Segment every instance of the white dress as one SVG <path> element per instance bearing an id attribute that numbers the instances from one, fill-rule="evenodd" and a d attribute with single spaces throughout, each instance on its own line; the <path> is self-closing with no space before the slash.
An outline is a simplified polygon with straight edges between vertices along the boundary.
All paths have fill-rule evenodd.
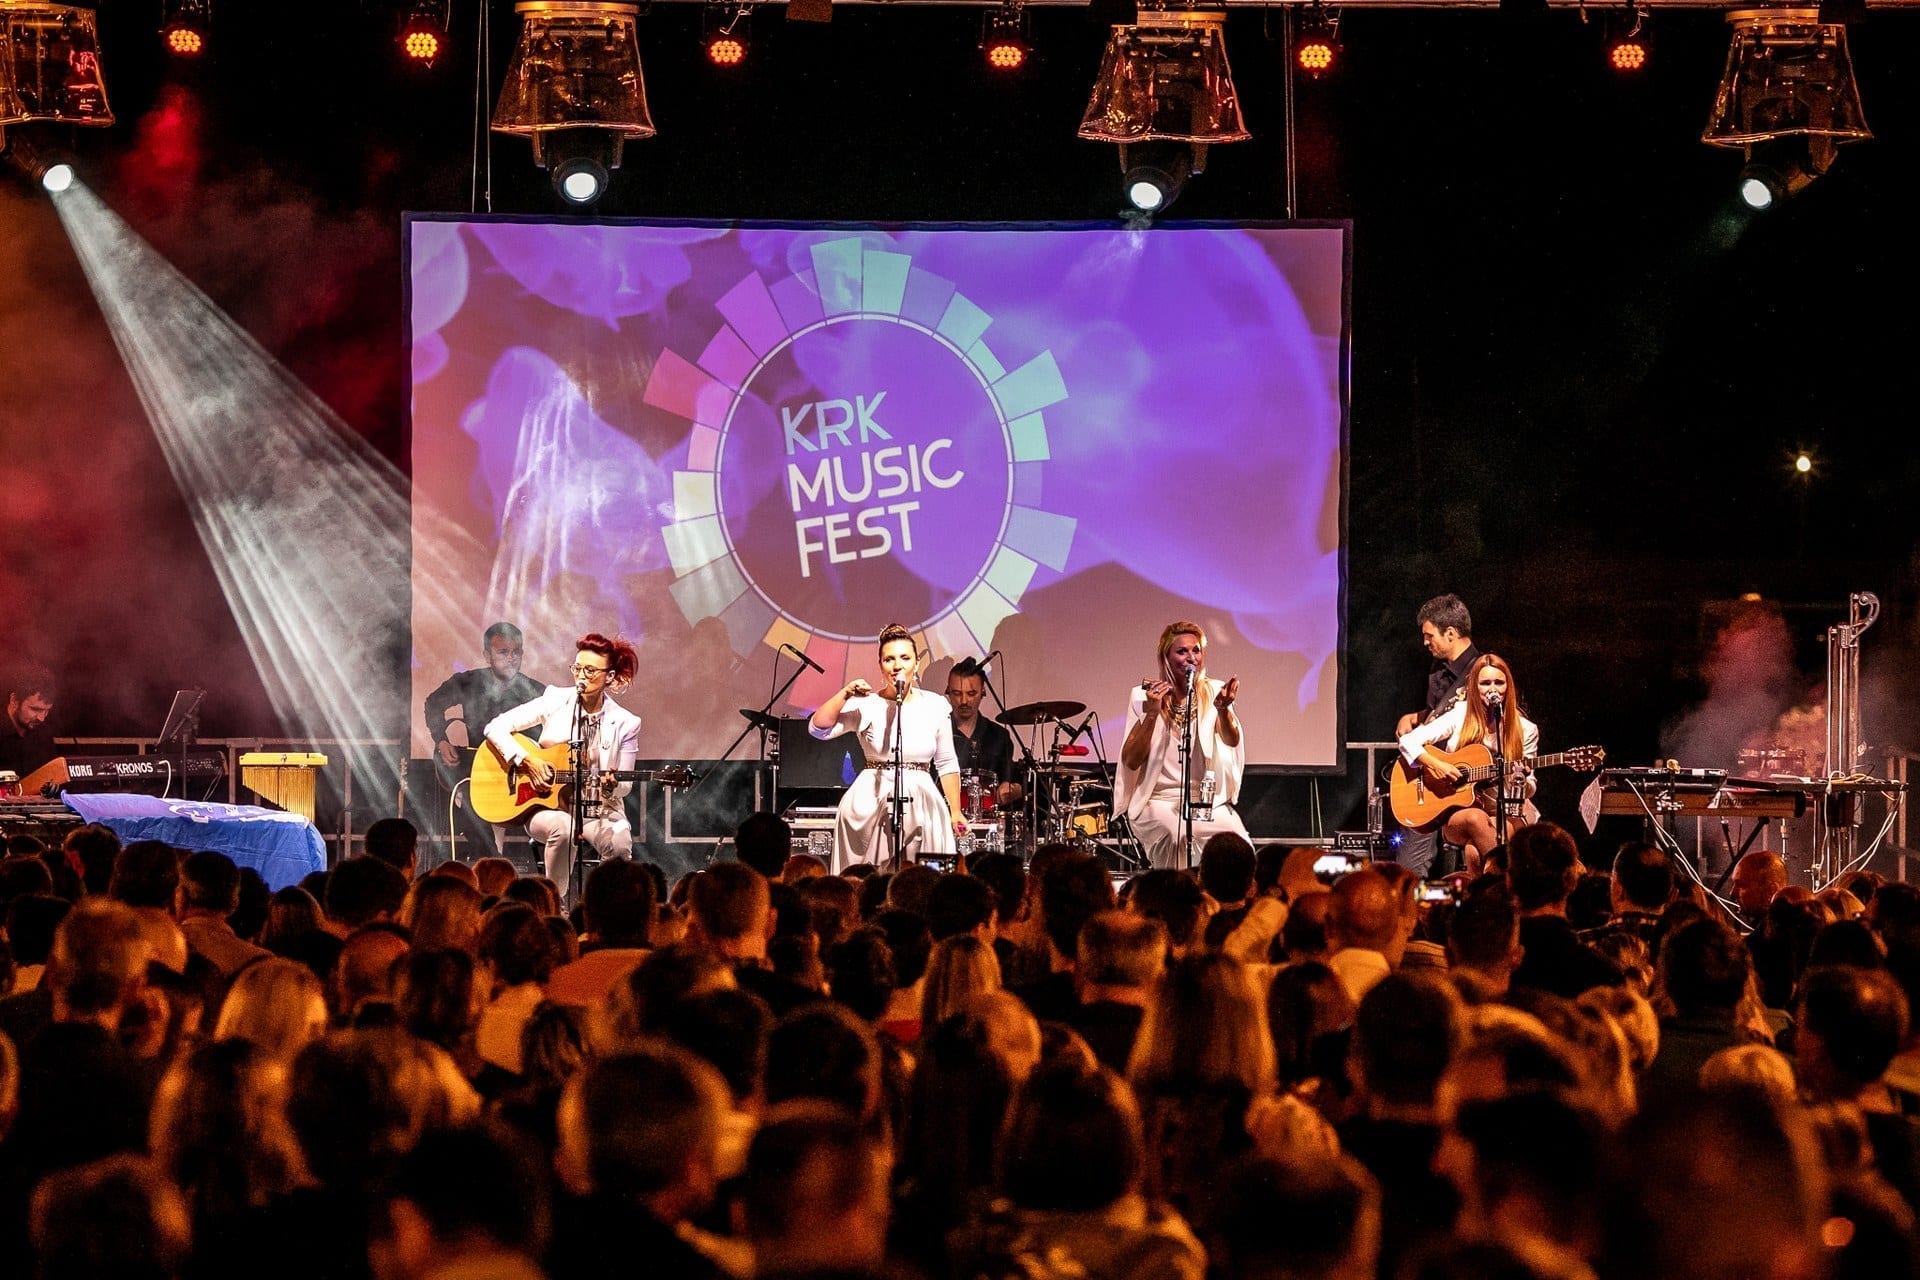
<path id="1" fill-rule="evenodd" d="M 1219 714 L 1212 702 L 1222 685 L 1202 676 L 1194 697 L 1200 713 L 1193 727 L 1193 756 L 1188 762 L 1188 793 L 1198 802 L 1204 773 L 1210 770 L 1216 775 L 1212 821 L 1192 823 L 1192 849 L 1181 848 L 1179 743 L 1182 734 L 1163 715 L 1155 720 L 1146 760 L 1139 769 L 1129 770 L 1122 761 L 1115 773 L 1114 813 L 1126 818 L 1154 868 L 1185 868 L 1197 866 L 1199 850 L 1212 835 L 1228 830 L 1246 838 L 1248 833 L 1235 808 L 1245 768 L 1245 725 L 1238 746 L 1226 747 L 1219 735 Z M 1145 715 L 1145 691 L 1136 686 L 1130 698 L 1126 727 L 1128 734 Z"/>
<path id="2" fill-rule="evenodd" d="M 951 708 L 944 697 L 916 687 L 903 705 L 875 694 L 846 699 L 835 725 L 825 730 L 809 725 L 814 738 L 827 739 L 851 732 L 858 736 L 868 764 L 843 794 L 838 807 L 834 851 L 834 873 L 860 860 L 881 863 L 891 858 L 894 848 L 890 832 L 890 803 L 894 789 L 893 738 L 897 715 L 903 732 L 903 757 L 908 763 L 901 784 L 906 798 L 899 849 L 911 860 L 927 854 L 952 854 L 956 848 L 948 808 L 937 778 L 959 772 L 952 739 Z"/>

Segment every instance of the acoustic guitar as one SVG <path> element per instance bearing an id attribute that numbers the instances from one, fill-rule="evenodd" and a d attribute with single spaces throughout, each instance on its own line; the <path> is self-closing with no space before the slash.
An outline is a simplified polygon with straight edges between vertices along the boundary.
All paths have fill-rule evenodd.
<path id="1" fill-rule="evenodd" d="M 544 789 L 519 770 L 509 767 L 504 757 L 489 742 L 476 751 L 470 778 L 470 801 L 473 813 L 484 822 L 503 825 L 539 809 L 556 809 L 568 803 L 568 787 L 560 781 L 573 770 L 570 743 L 543 747 L 523 735 L 515 734 L 514 739 L 530 759 L 542 759 L 554 767 L 555 782 Z M 686 765 L 669 765 L 662 768 L 595 772 L 592 777 L 622 781 L 643 781 L 670 788 L 690 785 L 697 776 Z"/>
<path id="2" fill-rule="evenodd" d="M 1478 791 L 1497 778 L 1491 749 L 1476 742 L 1451 753 L 1435 748 L 1428 748 L 1433 754 L 1465 771 L 1459 779 L 1447 783 L 1435 779 L 1418 766 L 1408 766 L 1403 759 L 1395 761 L 1389 785 L 1391 810 L 1403 827 L 1426 829 L 1438 823 L 1455 809 L 1482 802 Z M 1519 767 L 1531 770 L 1561 766 L 1584 770 L 1598 769 L 1604 762 L 1605 750 L 1598 746 L 1583 746 L 1566 751 L 1508 763 L 1509 770 Z"/>

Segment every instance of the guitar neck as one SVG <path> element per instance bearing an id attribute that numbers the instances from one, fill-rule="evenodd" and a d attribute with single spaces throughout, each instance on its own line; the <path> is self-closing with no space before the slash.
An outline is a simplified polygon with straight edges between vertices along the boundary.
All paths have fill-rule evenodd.
<path id="1" fill-rule="evenodd" d="M 1565 752 L 1525 758 L 1516 762 L 1511 762 L 1506 766 L 1509 772 L 1518 769 L 1536 769 L 1566 765 L 1576 753 Z M 1498 775 L 1498 765 L 1475 766 L 1466 771 L 1464 781 L 1477 783 L 1495 780 Z"/>

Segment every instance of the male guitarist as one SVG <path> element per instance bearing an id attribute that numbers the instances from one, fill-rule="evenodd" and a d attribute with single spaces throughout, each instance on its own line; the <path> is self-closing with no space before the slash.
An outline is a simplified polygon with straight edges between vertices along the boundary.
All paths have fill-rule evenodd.
<path id="1" fill-rule="evenodd" d="M 435 746 L 435 758 L 440 775 L 449 788 L 468 775 L 481 731 L 496 715 L 541 696 L 544 685 L 521 672 L 525 641 L 519 627 L 501 620 L 486 628 L 483 638 L 486 666 L 456 672 L 427 695 L 424 705 L 426 723 Z M 496 853 L 492 825 L 476 819 L 469 807 L 460 809 L 459 823 L 475 860 Z M 462 722 L 467 746 L 464 750 L 449 739 L 449 725 Z"/>
<path id="2" fill-rule="evenodd" d="M 1421 605 L 1416 616 L 1422 643 L 1434 661 L 1427 680 L 1426 711 L 1403 714 L 1395 728 L 1395 737 L 1399 739 L 1421 725 L 1429 723 L 1462 699 L 1467 671 L 1480 654 L 1472 638 L 1472 620 L 1466 604 L 1456 595 L 1450 593 L 1431 598 Z M 1439 830 L 1404 830 L 1395 861 L 1425 878 L 1432 868 L 1439 842 Z"/>
<path id="3" fill-rule="evenodd" d="M 628 642 L 594 633 L 580 638 L 572 671 L 574 685 L 549 687 L 534 700 L 496 716 L 486 727 L 486 740 L 505 759 L 511 773 L 521 774 L 538 789 L 560 785 L 552 762 L 530 755 L 513 735 L 538 727 L 538 743 L 542 748 L 574 741 L 577 733 L 586 746 L 586 766 L 598 775 L 633 770 L 638 756 L 639 717 L 611 700 L 607 693 L 625 688 L 638 669 L 635 651 Z M 583 836 L 603 858 L 630 856 L 633 840 L 623 801 L 632 784 L 605 775 L 588 798 Z M 527 821 L 528 834 L 543 845 L 546 874 L 567 894 L 574 860 L 574 829 L 571 813 L 564 807 L 536 811 Z"/>

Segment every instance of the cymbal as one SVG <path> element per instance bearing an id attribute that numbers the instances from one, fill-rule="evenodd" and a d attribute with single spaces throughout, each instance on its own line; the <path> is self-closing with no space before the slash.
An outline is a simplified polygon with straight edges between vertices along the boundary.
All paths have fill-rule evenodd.
<path id="1" fill-rule="evenodd" d="M 741 708 L 738 713 L 756 728 L 769 732 L 778 733 L 780 729 L 780 718 L 751 709 Z"/>
<path id="2" fill-rule="evenodd" d="M 1102 771 L 1102 766 L 1092 761 L 1080 762 L 1060 762 L 1036 765 L 1037 772 L 1047 774 L 1070 775 L 1082 775 L 1095 774 Z"/>
<path id="3" fill-rule="evenodd" d="M 1085 704 L 1079 701 L 1039 701 L 1008 708 L 997 717 L 999 723 L 1007 725 L 1036 725 L 1077 716 L 1086 710 Z"/>

